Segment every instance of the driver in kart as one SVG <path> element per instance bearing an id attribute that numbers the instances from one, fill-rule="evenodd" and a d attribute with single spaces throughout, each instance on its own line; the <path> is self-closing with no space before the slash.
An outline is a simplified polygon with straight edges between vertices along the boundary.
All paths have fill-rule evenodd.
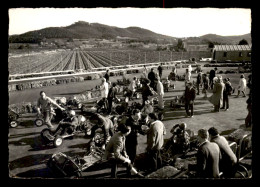
<path id="1" fill-rule="evenodd" d="M 64 135 L 66 133 L 71 134 L 79 123 L 78 119 L 74 110 L 70 110 L 68 113 L 68 117 L 62 120 L 59 124 L 55 132 L 55 136 L 59 131 L 61 128 L 62 130 L 61 132 L 60 135 Z"/>
<path id="2" fill-rule="evenodd" d="M 49 129 L 53 130 L 53 125 L 51 123 L 52 116 L 53 114 L 52 105 L 53 105 L 57 107 L 61 110 L 65 110 L 64 108 L 59 105 L 49 97 L 48 97 L 44 91 L 41 91 L 40 93 L 40 97 L 37 102 L 37 110 L 38 116 L 41 115 L 41 109 L 42 111 L 44 122 L 48 127 Z"/>
<path id="3" fill-rule="evenodd" d="M 110 119 L 99 114 L 96 114 L 96 113 L 92 115 L 91 116 L 89 119 L 90 122 L 95 125 L 91 128 L 91 133 L 90 138 L 91 136 L 91 142 L 92 142 L 95 135 L 95 131 L 99 128 L 101 128 L 104 134 L 104 143 L 105 143 L 102 147 L 102 149 L 105 149 L 105 147 L 109 141 L 110 137 L 112 137 L 114 134 L 114 127 L 113 123 Z"/>

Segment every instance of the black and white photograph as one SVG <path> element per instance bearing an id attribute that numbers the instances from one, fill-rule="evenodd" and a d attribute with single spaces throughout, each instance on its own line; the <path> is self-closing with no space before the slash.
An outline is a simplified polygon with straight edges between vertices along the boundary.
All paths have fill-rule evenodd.
<path id="1" fill-rule="evenodd" d="M 184 179 L 188 181 L 194 179 L 206 180 L 245 179 L 252 179 L 252 126 L 252 38 L 251 34 L 252 12 L 251 8 L 216 8 L 212 7 L 194 8 L 181 7 L 177 8 L 146 8 L 124 7 L 112 8 L 106 7 L 84 8 L 79 7 L 67 8 L 41 7 L 37 8 L 8 8 L 8 175 L 10 179 L 67 179 L 148 180 Z"/>

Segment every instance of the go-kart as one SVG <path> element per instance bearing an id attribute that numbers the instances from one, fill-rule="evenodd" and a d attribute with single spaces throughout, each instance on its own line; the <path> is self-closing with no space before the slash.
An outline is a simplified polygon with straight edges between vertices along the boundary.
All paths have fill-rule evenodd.
<path id="1" fill-rule="evenodd" d="M 68 178 L 77 177 L 82 177 L 82 172 L 91 166 L 95 164 L 106 162 L 102 158 L 104 154 L 104 139 L 103 134 L 100 130 L 102 129 L 97 129 L 95 133 L 95 135 L 88 145 L 86 154 L 82 157 L 76 156 L 69 156 L 61 152 L 56 153 L 51 156 L 47 161 L 46 163 L 47 167 L 51 170 L 52 174 L 57 177 L 70 177 Z"/>
<path id="2" fill-rule="evenodd" d="M 70 108 L 69 106 L 67 110 L 62 111 L 58 108 L 53 109 L 53 107 L 51 111 L 52 115 L 51 121 L 54 122 L 58 122 L 56 123 L 60 122 L 60 121 L 68 116 L 67 113 L 68 109 Z M 36 119 L 34 121 L 35 126 L 40 127 L 44 124 L 43 114 L 38 115 L 37 113 Z"/>
<path id="3" fill-rule="evenodd" d="M 18 126 L 20 122 L 18 120 L 19 116 L 20 118 L 19 114 L 10 108 L 8 108 L 8 123 L 10 127 L 14 128 Z"/>
<path id="4" fill-rule="evenodd" d="M 51 143 L 56 147 L 58 147 L 62 145 L 63 141 L 63 139 L 70 137 L 73 138 L 73 136 L 80 133 L 85 133 L 85 135 L 88 128 L 88 122 L 87 122 L 85 117 L 81 115 L 80 115 L 78 116 L 77 116 L 79 123 L 76 127 L 63 127 L 62 124 L 59 130 L 58 128 L 54 131 L 52 131 L 48 128 L 43 129 L 41 132 L 41 137 L 45 144 L 49 144 Z M 59 123 L 60 126 L 60 124 L 63 120 Z M 65 128 L 67 129 L 64 129 Z"/>

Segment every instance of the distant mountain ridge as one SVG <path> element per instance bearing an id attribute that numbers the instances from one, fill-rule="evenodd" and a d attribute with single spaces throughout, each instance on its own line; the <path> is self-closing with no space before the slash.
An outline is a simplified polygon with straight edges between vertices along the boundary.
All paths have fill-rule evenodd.
<path id="1" fill-rule="evenodd" d="M 9 36 L 9 43 L 28 43 L 30 42 L 35 43 L 39 42 L 45 38 L 62 38 L 85 39 L 95 38 L 98 39 L 115 39 L 118 37 L 123 37 L 136 38 L 137 40 L 155 42 L 164 40 L 170 43 L 175 41 L 179 38 L 164 35 L 153 32 L 147 29 L 142 28 L 138 27 L 132 27 L 122 28 L 96 23 L 90 23 L 83 21 L 78 21 L 69 26 L 63 27 L 50 27 L 39 30 L 34 31 L 30 31 L 19 35 L 13 35 Z M 233 44 L 237 44 L 240 40 L 245 39 L 251 44 L 251 35 L 249 34 L 238 36 L 221 36 L 213 34 L 208 34 L 200 37 L 189 37 L 185 39 L 189 42 L 200 42 L 205 43 L 211 41 L 221 43 Z"/>

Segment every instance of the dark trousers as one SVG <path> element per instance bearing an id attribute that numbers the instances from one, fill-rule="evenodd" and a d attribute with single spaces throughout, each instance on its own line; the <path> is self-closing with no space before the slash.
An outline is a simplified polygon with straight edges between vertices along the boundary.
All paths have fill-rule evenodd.
<path id="1" fill-rule="evenodd" d="M 160 150 L 151 150 L 147 152 L 148 160 L 151 171 L 155 171 L 162 167 L 162 159 L 161 155 Z"/>
<path id="2" fill-rule="evenodd" d="M 189 103 L 185 103 L 185 110 L 186 110 L 186 113 L 188 116 L 192 116 L 193 115 L 193 103 L 192 104 L 189 104 Z M 191 110 L 189 111 L 189 110 Z M 191 112 L 190 112 L 191 111 Z"/>
<path id="3" fill-rule="evenodd" d="M 109 114 L 112 110 L 113 98 L 109 98 L 107 99 L 108 103 L 108 112 Z"/>
<path id="4" fill-rule="evenodd" d="M 197 83 L 197 93 L 199 96 L 200 92 L 200 84 Z"/>
<path id="5" fill-rule="evenodd" d="M 211 79 L 209 79 L 209 85 L 210 89 L 213 89 L 214 83 L 213 82 L 213 78 Z"/>
<path id="6" fill-rule="evenodd" d="M 130 168 L 130 170 L 133 166 L 132 164 L 124 163 L 120 160 L 115 159 L 111 159 L 110 161 L 112 165 L 111 168 L 111 177 L 113 178 L 117 178 L 118 165 L 121 164 L 123 164 L 127 169 Z"/>
<path id="7" fill-rule="evenodd" d="M 221 108 L 226 109 L 224 108 L 229 109 L 229 100 L 228 95 L 223 95 L 223 107 Z"/>

